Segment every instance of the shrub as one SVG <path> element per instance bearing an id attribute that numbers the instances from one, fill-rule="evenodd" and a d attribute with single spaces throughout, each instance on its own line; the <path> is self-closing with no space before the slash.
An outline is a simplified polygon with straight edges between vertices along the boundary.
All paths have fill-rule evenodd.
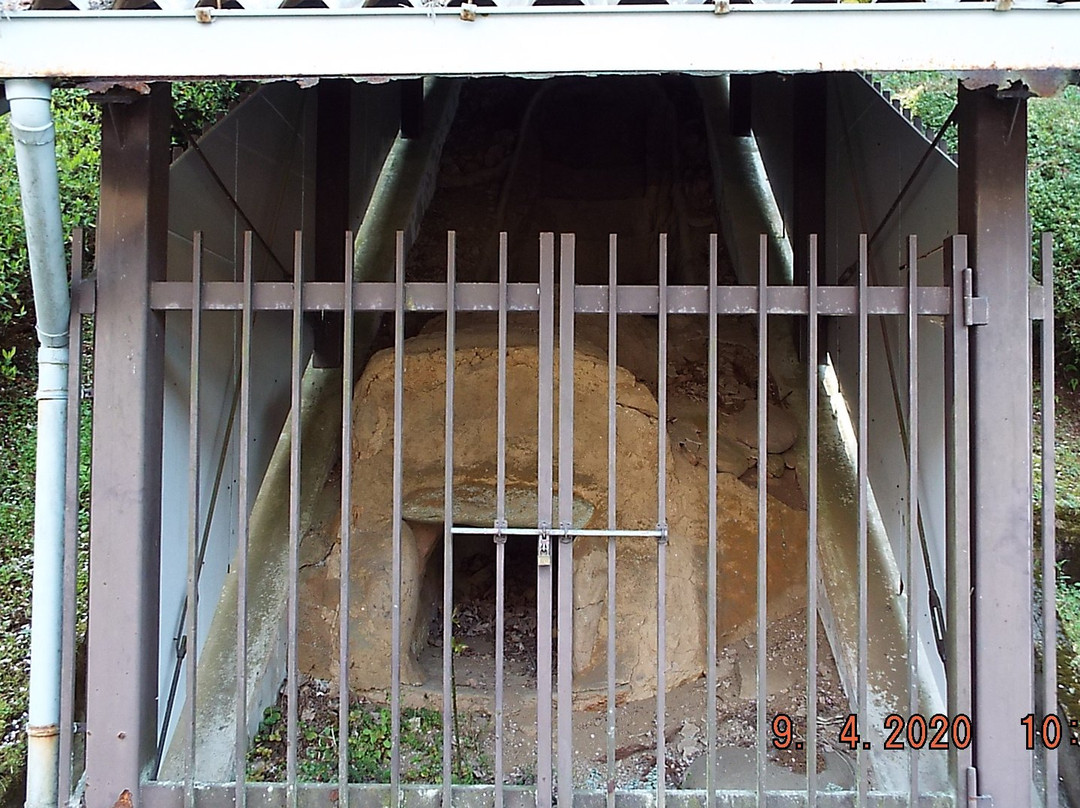
<path id="1" fill-rule="evenodd" d="M 98 123 L 100 119 L 99 108 L 88 101 L 85 91 L 62 89 L 54 93 L 54 119 L 56 127 L 56 147 L 63 223 L 66 237 L 76 226 L 86 229 L 88 243 L 92 246 L 97 213 L 100 156 Z M 14 366 L 15 337 L 29 326 L 28 315 L 32 306 L 29 269 L 17 172 L 15 168 L 14 145 L 10 128 L 5 120 L 0 128 L 0 228 L 0 348 L 6 357 L 5 368 Z"/>

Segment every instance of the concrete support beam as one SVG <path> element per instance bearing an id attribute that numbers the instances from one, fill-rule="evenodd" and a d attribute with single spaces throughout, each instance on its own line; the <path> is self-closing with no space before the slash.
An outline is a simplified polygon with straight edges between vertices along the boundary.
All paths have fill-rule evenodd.
<path id="1" fill-rule="evenodd" d="M 1032 635 L 1031 351 L 1028 300 L 1031 249 L 1026 188 L 1026 100 L 986 91 L 973 92 L 959 89 L 959 161 L 958 232 L 968 234 L 976 294 L 989 300 L 989 323 L 971 328 L 972 513 L 974 688 L 975 763 L 981 792 L 992 796 L 995 805 L 1025 808 L 1032 805 L 1032 753 L 1025 749 L 1019 720 L 1034 709 Z"/>
<path id="2" fill-rule="evenodd" d="M 89 635 L 86 805 L 90 808 L 109 808 L 128 790 L 138 806 L 138 785 L 153 761 L 156 723 L 162 428 L 163 315 L 149 310 L 150 282 L 165 278 L 168 193 L 170 88 L 162 83 L 148 94 L 103 107 L 100 209 L 97 237 L 97 305 L 95 319 L 95 392 L 93 437 Z"/>

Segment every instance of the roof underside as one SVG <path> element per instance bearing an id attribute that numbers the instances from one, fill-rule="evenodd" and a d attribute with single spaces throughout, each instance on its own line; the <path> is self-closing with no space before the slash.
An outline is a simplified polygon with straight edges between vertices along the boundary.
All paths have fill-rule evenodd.
<path id="1" fill-rule="evenodd" d="M 1080 66 L 1080 3 L 1023 0 L 986 2 L 753 4 L 747 5 L 519 5 L 443 7 L 444 0 L 422 7 L 350 7 L 356 0 L 327 0 L 331 8 L 264 8 L 266 0 L 230 0 L 196 8 L 190 0 L 159 0 L 166 8 L 95 10 L 33 10 L 0 12 L 0 78 L 35 77 L 135 80 L 182 78 L 271 78 L 347 76 L 370 81 L 421 75 L 510 75 L 543 76 L 566 74 L 680 72 L 687 73 L 934 70 L 980 73 L 983 84 L 1022 76 L 1042 94 L 1075 80 Z"/>

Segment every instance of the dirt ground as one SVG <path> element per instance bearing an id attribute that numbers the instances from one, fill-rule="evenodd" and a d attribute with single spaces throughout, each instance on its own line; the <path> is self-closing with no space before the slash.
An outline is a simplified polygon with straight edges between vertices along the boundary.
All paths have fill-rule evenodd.
<path id="1" fill-rule="evenodd" d="M 477 782 L 493 783 L 495 752 L 493 610 L 465 599 L 458 608 L 457 633 L 463 648 L 453 655 L 458 727 L 470 750 L 470 770 Z M 805 743 L 808 706 L 806 682 L 806 614 L 803 610 L 768 625 L 766 650 L 767 678 L 765 745 L 768 753 L 770 787 L 782 787 L 784 777 L 805 775 L 808 750 L 774 749 L 771 722 L 779 713 L 791 717 L 793 746 Z M 513 605 L 508 598 L 503 732 L 504 782 L 527 786 L 536 782 L 537 708 L 535 656 L 535 610 Z M 757 746 L 757 650 L 750 641 L 740 641 L 720 649 L 717 660 L 716 745 L 719 753 L 721 778 L 732 775 L 724 770 L 726 759 L 752 763 Z M 667 693 L 663 726 L 666 745 L 664 780 L 670 788 L 704 788 L 707 736 L 705 678 L 679 686 Z M 614 786 L 619 789 L 655 788 L 658 776 L 655 698 L 622 703 L 615 697 Z M 853 765 L 851 754 L 840 748 L 837 738 L 849 706 L 819 622 L 817 684 L 818 749 L 817 766 L 826 779 L 844 785 Z M 604 789 L 608 784 L 606 689 L 575 693 L 573 723 L 574 787 Z M 298 715 L 305 728 L 301 733 L 301 760 L 308 754 L 304 749 L 322 737 L 319 728 L 337 726 L 337 691 L 324 682 L 306 679 L 301 683 Z M 442 631 L 434 623 L 425 662 L 431 677 L 423 687 L 402 687 L 402 706 L 405 711 L 423 709 L 438 713 L 442 711 L 441 644 L 434 639 Z M 353 695 L 351 703 L 374 711 L 387 705 L 377 694 Z M 430 732 L 429 743 L 438 748 L 441 733 Z M 288 710 L 283 695 L 277 704 L 282 715 Z M 279 737 L 277 757 L 285 758 Z M 553 727 L 558 711 L 552 707 Z M 266 741 L 255 745 L 266 750 Z"/>
<path id="2" fill-rule="evenodd" d="M 782 713 L 792 717 L 794 740 L 805 742 L 807 706 L 806 675 L 806 612 L 802 610 L 786 618 L 770 622 L 767 630 L 766 731 L 771 760 L 795 773 L 806 772 L 806 753 L 772 749 L 771 719 Z M 531 620 L 508 629 L 508 660 L 504 681 L 504 755 L 508 782 L 528 783 L 535 774 L 537 716 L 535 665 L 532 655 L 521 650 L 534 643 L 535 613 L 529 612 Z M 756 719 L 757 703 L 757 649 L 746 640 L 721 648 L 717 660 L 717 747 L 755 748 L 757 744 Z M 487 618 L 466 602 L 458 611 L 466 649 L 455 657 L 459 709 L 467 712 L 471 725 L 483 729 L 482 747 L 494 760 L 494 657 Z M 703 678 L 667 692 L 664 722 L 666 783 L 672 787 L 684 787 L 687 772 L 706 752 L 706 684 Z M 644 788 L 656 783 L 656 700 L 650 699 L 617 703 L 615 740 L 616 788 Z M 607 780 L 607 696 L 604 689 L 574 693 L 574 774 L 576 787 L 603 788 Z M 818 627 L 817 711 L 819 726 L 819 768 L 825 768 L 824 750 L 836 750 L 835 737 L 849 707 L 820 623 Z M 404 700 L 408 705 L 441 708 L 441 688 L 437 686 L 405 690 Z M 430 654 L 434 674 L 440 670 L 437 652 Z"/>

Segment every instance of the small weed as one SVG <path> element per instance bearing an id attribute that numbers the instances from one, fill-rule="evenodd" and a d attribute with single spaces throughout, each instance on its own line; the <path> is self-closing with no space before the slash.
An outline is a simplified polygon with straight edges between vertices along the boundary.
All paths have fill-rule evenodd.
<path id="1" fill-rule="evenodd" d="M 11 346 L 0 349 L 0 377 L 7 381 L 14 381 L 18 374 L 18 369 L 15 362 L 16 346 Z"/>
<path id="2" fill-rule="evenodd" d="M 1080 581 L 1073 581 L 1062 571 L 1060 563 L 1057 578 L 1057 603 L 1059 620 L 1062 630 L 1080 650 Z"/>
<path id="3" fill-rule="evenodd" d="M 389 783 L 392 748 L 392 711 L 386 706 L 362 704 L 351 708 L 349 716 L 348 765 L 350 782 Z M 402 782 L 440 783 L 442 776 L 442 721 L 440 712 L 429 708 L 407 708 L 401 711 L 400 729 Z M 300 780 L 312 782 L 335 782 L 338 776 L 338 750 L 336 709 L 310 720 L 298 722 L 297 775 Z M 286 779 L 287 720 L 282 706 L 274 705 L 266 709 L 248 757 L 248 774 L 251 781 L 274 782 Z M 454 783 L 471 784 L 483 781 L 489 767 L 480 749 L 483 728 L 466 721 L 453 777 Z"/>
<path id="4" fill-rule="evenodd" d="M 1056 594 L 1057 614 L 1059 622 L 1058 663 L 1058 699 L 1071 720 L 1080 716 L 1080 581 L 1072 581 L 1059 564 L 1058 569 Z"/>

